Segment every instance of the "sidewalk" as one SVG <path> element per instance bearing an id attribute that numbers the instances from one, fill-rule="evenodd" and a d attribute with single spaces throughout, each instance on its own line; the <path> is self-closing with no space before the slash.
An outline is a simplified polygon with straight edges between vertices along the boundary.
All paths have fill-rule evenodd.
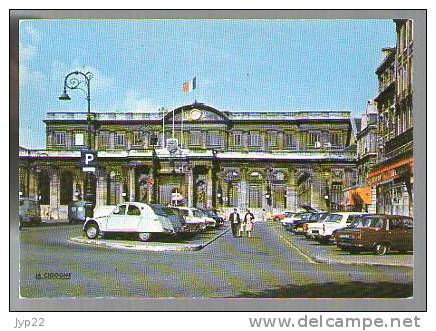
<path id="1" fill-rule="evenodd" d="M 376 255 L 371 252 L 363 252 L 359 254 L 350 254 L 349 252 L 343 251 L 334 245 L 321 245 L 316 241 L 307 239 L 301 235 L 295 235 L 282 228 L 277 231 L 283 232 L 283 236 L 292 243 L 292 244 L 300 253 L 305 255 L 310 259 L 319 263 L 338 264 L 385 266 L 393 266 L 413 268 L 413 253 L 406 254 L 402 254 L 395 252 L 389 253 L 383 256 Z M 279 227 L 279 225 L 272 225 L 275 227 Z"/>

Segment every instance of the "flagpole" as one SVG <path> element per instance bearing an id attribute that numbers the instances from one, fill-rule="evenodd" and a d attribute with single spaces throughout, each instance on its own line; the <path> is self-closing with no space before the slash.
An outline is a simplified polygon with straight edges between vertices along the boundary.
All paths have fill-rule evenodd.
<path id="1" fill-rule="evenodd" d="M 183 148 L 184 142 L 184 132 L 183 128 L 184 120 L 184 109 L 182 104 L 181 115 L 181 133 L 180 137 L 181 141 L 180 144 L 181 148 Z"/>
<path id="2" fill-rule="evenodd" d="M 173 115 L 172 122 L 172 137 L 174 140 L 175 136 L 175 112 L 174 105 L 173 103 L 173 107 L 172 114 Z"/>
<path id="3" fill-rule="evenodd" d="M 165 109 L 166 108 L 162 107 L 162 115 L 163 113 L 162 122 L 162 149 L 166 148 L 165 147 Z"/>

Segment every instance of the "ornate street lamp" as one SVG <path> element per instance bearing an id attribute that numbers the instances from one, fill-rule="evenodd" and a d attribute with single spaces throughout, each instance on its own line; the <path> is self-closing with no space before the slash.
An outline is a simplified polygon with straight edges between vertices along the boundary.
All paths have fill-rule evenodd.
<path id="1" fill-rule="evenodd" d="M 90 86 L 90 82 L 93 77 L 93 73 L 89 72 L 84 73 L 80 71 L 75 71 L 66 75 L 64 81 L 64 87 L 62 95 L 59 98 L 59 100 L 64 101 L 70 101 L 71 99 L 67 92 L 67 88 L 73 90 L 80 90 L 84 92 L 86 96 L 87 104 L 87 146 L 88 150 L 92 150 L 91 127 L 92 123 L 91 110 Z M 94 194 L 92 191 L 92 174 L 86 170 L 85 175 L 86 189 L 84 199 L 85 197 L 86 216 L 91 217 L 95 199 L 94 198 Z"/>

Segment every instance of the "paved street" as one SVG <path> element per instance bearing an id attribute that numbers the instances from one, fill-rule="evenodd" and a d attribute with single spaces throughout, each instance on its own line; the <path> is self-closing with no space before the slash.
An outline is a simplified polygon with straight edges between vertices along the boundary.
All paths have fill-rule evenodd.
<path id="1" fill-rule="evenodd" d="M 255 223 L 254 238 L 235 238 L 228 232 L 199 251 L 173 252 L 144 252 L 126 251 L 81 245 L 69 242 L 69 238 L 81 236 L 81 226 L 64 226 L 22 229 L 21 234 L 21 259 L 20 266 L 21 296 L 26 297 L 408 297 L 412 295 L 412 268 L 393 266 L 380 266 L 336 264 L 332 265 L 314 262 L 295 247 L 290 234 L 277 223 L 259 223 Z M 35 274 L 51 273 L 71 273 L 71 279 L 36 279 Z"/>

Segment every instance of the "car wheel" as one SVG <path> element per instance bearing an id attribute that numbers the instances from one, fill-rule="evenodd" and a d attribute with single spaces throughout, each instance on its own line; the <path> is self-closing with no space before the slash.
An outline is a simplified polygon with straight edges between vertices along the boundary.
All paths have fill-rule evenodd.
<path id="1" fill-rule="evenodd" d="M 384 243 L 378 243 L 375 248 L 375 252 L 376 254 L 381 256 L 386 254 L 388 250 L 388 245 Z"/>
<path id="2" fill-rule="evenodd" d="M 151 233 L 141 232 L 142 233 L 138 233 L 138 236 L 139 240 L 144 242 L 148 241 L 151 237 Z"/>
<path id="3" fill-rule="evenodd" d="M 98 237 L 99 231 L 98 225 L 94 223 L 90 223 L 92 224 L 87 225 L 85 229 L 85 233 L 88 239 L 95 239 Z"/>

